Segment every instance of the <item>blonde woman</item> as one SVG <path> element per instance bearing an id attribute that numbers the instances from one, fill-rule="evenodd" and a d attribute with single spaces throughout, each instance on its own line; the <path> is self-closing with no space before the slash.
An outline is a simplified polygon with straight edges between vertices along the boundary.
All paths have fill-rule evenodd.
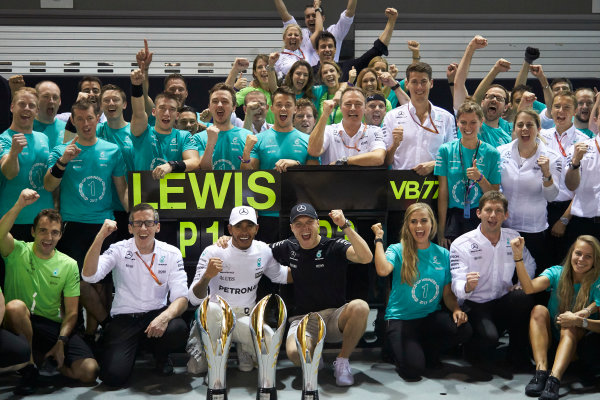
<path id="1" fill-rule="evenodd" d="M 600 333 L 600 321 L 588 321 L 588 317 L 595 312 L 600 304 L 600 244 L 594 236 L 582 235 L 571 246 L 563 264 L 550 267 L 542 272 L 539 276 L 532 280 L 525 269 L 522 255 L 525 242 L 524 238 L 518 237 L 510 241 L 519 281 L 526 294 L 551 291 L 551 295 L 547 307 L 536 305 L 531 312 L 529 333 L 533 355 L 536 365 L 536 371 L 534 376 L 524 390 L 528 396 L 537 396 L 541 399 L 557 399 L 561 378 L 574 356 L 578 343 L 588 330 Z M 552 343 L 558 344 L 552 366 L 548 362 L 548 350 Z"/>
<path id="2" fill-rule="evenodd" d="M 467 315 L 461 309 L 451 289 L 451 280 L 449 251 L 431 242 L 436 233 L 436 222 L 430 207 L 424 203 L 415 203 L 407 208 L 401 233 L 401 243 L 390 245 L 384 253 L 383 240 L 384 232 L 380 223 L 371 226 L 375 236 L 375 264 L 377 275 L 384 277 L 392 273 L 392 287 L 385 315 L 387 340 L 399 374 L 405 379 L 418 379 L 423 373 L 426 367 L 439 364 L 438 354 L 442 343 L 448 346 L 464 343 L 471 335 L 471 328 L 467 321 Z M 447 309 L 442 309 L 442 299 Z"/>

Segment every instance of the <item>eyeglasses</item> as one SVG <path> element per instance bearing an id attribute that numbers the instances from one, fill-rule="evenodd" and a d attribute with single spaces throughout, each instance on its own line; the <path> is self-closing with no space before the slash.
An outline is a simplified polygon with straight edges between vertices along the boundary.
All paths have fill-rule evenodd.
<path id="1" fill-rule="evenodd" d="M 142 221 L 131 221 L 128 223 L 134 227 L 140 227 L 144 224 L 147 228 L 155 226 L 158 222 L 159 221 L 149 220 L 146 220 Z"/>
<path id="2" fill-rule="evenodd" d="M 490 100 L 490 101 L 495 99 L 496 101 L 500 102 L 504 102 L 506 101 L 504 97 L 499 95 L 498 95 L 489 94 L 484 97 L 486 100 Z"/>

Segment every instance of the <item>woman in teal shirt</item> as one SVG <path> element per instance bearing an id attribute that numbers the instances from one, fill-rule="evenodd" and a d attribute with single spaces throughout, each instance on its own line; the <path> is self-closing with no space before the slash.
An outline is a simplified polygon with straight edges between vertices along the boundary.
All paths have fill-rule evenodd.
<path id="1" fill-rule="evenodd" d="M 525 243 L 523 237 L 512 239 L 511 244 L 515 261 L 517 274 L 521 285 L 526 294 L 551 291 L 548 306 L 536 305 L 531 313 L 529 332 L 533 355 L 536 365 L 536 373 L 524 390 L 528 396 L 537 396 L 541 399 L 559 399 L 560 379 L 575 355 L 578 343 L 588 331 L 600 332 L 600 321 L 586 319 L 595 313 L 600 303 L 600 244 L 595 237 L 588 235 L 580 235 L 570 248 L 563 265 L 553 266 L 545 270 L 537 277 L 532 280 L 525 269 L 522 254 Z M 548 350 L 552 343 L 557 344 L 556 354 L 550 372 L 548 368 Z M 580 348 L 580 355 L 587 352 Z"/>
<path id="2" fill-rule="evenodd" d="M 383 245 L 384 232 L 380 223 L 371 226 L 375 236 L 375 264 L 377 275 L 384 277 L 393 272 L 392 281 L 392 288 L 385 314 L 387 341 L 399 373 L 404 379 L 417 379 L 422 376 L 426 366 L 434 366 L 439 364 L 439 353 L 442 343 L 449 347 L 466 341 L 471 336 L 472 330 L 466 315 L 459 306 L 456 298 L 451 289 L 451 280 L 449 251 L 431 242 L 436 233 L 436 222 L 430 207 L 424 203 L 413 203 L 406 211 L 401 232 L 401 243 L 390 245 L 385 253 Z M 442 298 L 447 309 L 441 309 Z"/>

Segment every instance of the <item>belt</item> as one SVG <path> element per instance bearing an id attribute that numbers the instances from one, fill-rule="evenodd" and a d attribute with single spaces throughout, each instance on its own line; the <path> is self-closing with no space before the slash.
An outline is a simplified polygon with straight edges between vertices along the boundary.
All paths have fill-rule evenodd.
<path id="1" fill-rule="evenodd" d="M 115 315 L 115 317 L 126 317 L 136 319 L 145 317 L 147 314 L 147 312 L 141 312 L 139 313 L 126 313 Z"/>

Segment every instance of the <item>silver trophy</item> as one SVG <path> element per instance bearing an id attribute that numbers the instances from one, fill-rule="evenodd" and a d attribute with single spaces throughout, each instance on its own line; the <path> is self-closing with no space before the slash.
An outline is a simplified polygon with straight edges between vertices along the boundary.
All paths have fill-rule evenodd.
<path id="1" fill-rule="evenodd" d="M 301 364 L 303 376 L 303 381 L 302 400 L 319 400 L 317 381 L 318 375 L 318 368 L 322 353 L 322 350 L 326 333 L 326 329 L 325 324 L 321 316 L 317 313 L 308 313 L 300 322 L 296 334 L 296 342 Z"/>
<path id="2" fill-rule="evenodd" d="M 226 373 L 227 363 L 233 331 L 235 324 L 235 315 L 226 301 L 218 295 L 214 295 L 212 305 L 208 297 L 204 299 L 199 308 L 197 314 L 197 326 L 202 339 L 202 344 L 208 365 L 207 382 L 208 387 L 207 392 L 207 400 L 227 400 L 226 383 Z"/>
<path id="3" fill-rule="evenodd" d="M 257 400 L 277 400 L 277 395 L 275 378 L 276 374 L 276 365 L 278 356 L 286 326 L 287 312 L 285 305 L 281 297 L 275 294 L 266 296 L 257 303 L 250 315 L 250 329 L 257 357 L 258 365 L 258 383 Z M 273 306 L 277 306 L 277 320 L 273 327 L 267 323 L 267 306 Z"/>

